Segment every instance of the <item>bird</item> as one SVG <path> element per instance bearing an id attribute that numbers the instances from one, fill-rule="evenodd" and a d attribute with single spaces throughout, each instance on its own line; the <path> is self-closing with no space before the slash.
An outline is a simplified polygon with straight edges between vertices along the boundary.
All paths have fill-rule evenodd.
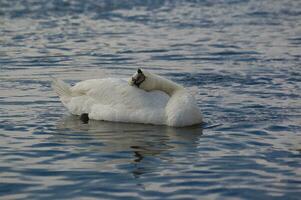
<path id="1" fill-rule="evenodd" d="M 173 127 L 182 127 L 196 125 L 202 123 L 202 116 L 196 100 L 190 92 L 182 86 L 174 82 L 156 74 L 150 72 L 146 70 L 139 69 L 127 80 L 119 78 L 112 78 L 92 79 L 78 82 L 72 87 L 63 81 L 56 78 L 52 77 L 52 87 L 59 97 L 61 101 L 71 114 L 80 116 L 87 121 L 87 119 L 131 123 L 140 123 L 158 125 L 165 125 Z"/>

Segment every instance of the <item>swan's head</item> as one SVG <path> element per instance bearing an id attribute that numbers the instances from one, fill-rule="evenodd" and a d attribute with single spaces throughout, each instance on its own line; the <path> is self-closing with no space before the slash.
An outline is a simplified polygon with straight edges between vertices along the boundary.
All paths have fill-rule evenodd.
<path id="1" fill-rule="evenodd" d="M 133 75 L 129 81 L 129 83 L 132 87 L 134 85 L 138 87 L 139 88 L 142 83 L 146 80 L 146 77 L 144 73 L 143 73 L 141 69 L 138 69 L 134 75 Z"/>
<path id="2" fill-rule="evenodd" d="M 179 89 L 183 89 L 183 87 L 171 81 L 152 73 L 147 71 L 143 71 L 140 69 L 139 68 L 131 78 L 130 77 L 129 83 L 131 86 L 135 86 L 146 91 L 159 90 L 166 92 L 166 93 L 171 95 L 175 91 Z"/>

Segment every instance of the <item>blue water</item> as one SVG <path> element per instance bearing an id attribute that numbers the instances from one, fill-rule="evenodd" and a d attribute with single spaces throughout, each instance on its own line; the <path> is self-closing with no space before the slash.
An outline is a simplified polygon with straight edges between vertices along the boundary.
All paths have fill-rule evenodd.
<path id="1" fill-rule="evenodd" d="M 301 14 L 300 0 L 214 0 L 176 1 L 160 0 L 149 1 L 89 0 L 0 0 L 0 185 L 0 199 L 293 199 L 300 199 L 301 191 Z M 194 93 L 201 109 L 205 122 L 203 126 L 176 129 L 163 126 L 158 126 L 90 121 L 85 125 L 76 117 L 70 116 L 50 87 L 50 76 L 54 76 L 72 83 L 87 79 L 107 77 L 129 77 L 139 66 L 182 84 Z"/>

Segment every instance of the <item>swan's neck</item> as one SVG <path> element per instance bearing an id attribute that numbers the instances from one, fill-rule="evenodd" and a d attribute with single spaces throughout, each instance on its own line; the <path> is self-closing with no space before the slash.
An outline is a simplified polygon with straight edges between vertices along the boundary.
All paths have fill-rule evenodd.
<path id="1" fill-rule="evenodd" d="M 170 96 L 174 95 L 177 91 L 179 91 L 183 89 L 183 87 L 173 82 L 168 80 L 164 80 L 164 84 L 159 84 L 157 88 L 155 89 L 163 91 L 169 95 Z"/>
<path id="2" fill-rule="evenodd" d="M 183 87 L 178 84 L 157 75 L 152 74 L 152 78 L 151 76 L 152 82 L 150 91 L 151 90 L 158 90 L 162 91 L 166 93 L 170 96 L 174 95 L 176 92 L 181 90 L 184 89 Z"/>

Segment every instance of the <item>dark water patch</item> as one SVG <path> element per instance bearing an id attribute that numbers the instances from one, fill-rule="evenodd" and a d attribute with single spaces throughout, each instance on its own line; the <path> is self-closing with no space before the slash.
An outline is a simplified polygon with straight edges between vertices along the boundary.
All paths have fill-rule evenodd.
<path id="1" fill-rule="evenodd" d="M 119 57 L 111 58 L 107 57 L 105 58 L 101 58 L 97 59 L 101 61 L 99 62 L 103 61 L 115 63 L 113 62 L 122 62 L 126 63 L 131 60 L 132 60 L 132 58 L 126 57 Z"/>
<path id="2" fill-rule="evenodd" d="M 208 45 L 215 48 L 225 49 L 223 48 L 225 48 L 240 49 L 240 47 L 235 45 L 229 44 L 211 44 L 213 45 Z M 248 52 L 251 53 L 253 52 Z"/>
<path id="3" fill-rule="evenodd" d="M 247 15 L 261 18 L 264 17 L 270 17 L 274 16 L 274 13 L 266 11 L 255 11 L 253 12 L 247 13 Z"/>
<path id="4" fill-rule="evenodd" d="M 268 133 L 266 131 L 260 130 L 251 130 L 253 131 L 249 131 L 249 133 L 254 134 L 260 136 L 268 136 Z"/>
<path id="5" fill-rule="evenodd" d="M 260 53 L 253 51 L 220 51 L 222 52 L 217 52 L 209 53 L 212 55 L 217 56 L 215 55 L 220 56 L 227 56 L 242 55 L 255 55 Z"/>
<path id="6" fill-rule="evenodd" d="M 247 143 L 252 146 L 267 147 L 271 147 L 272 145 L 271 144 L 267 144 L 263 142 L 252 141 Z"/>
<path id="7" fill-rule="evenodd" d="M 288 40 L 291 44 L 296 45 L 300 45 L 301 43 L 301 38 L 297 37 L 295 38 L 288 38 Z"/>
<path id="8" fill-rule="evenodd" d="M 202 44 L 198 42 L 194 42 L 196 43 L 185 43 L 175 44 L 171 44 L 170 47 L 198 47 L 202 46 Z"/>
<path id="9" fill-rule="evenodd" d="M 273 125 L 267 128 L 267 130 L 271 131 L 275 131 L 279 132 L 280 130 L 280 132 L 284 131 L 288 131 L 288 127 L 279 125 Z"/>
<path id="10" fill-rule="evenodd" d="M 177 81 L 184 84 L 197 85 L 208 85 L 213 84 L 227 86 L 231 86 L 235 84 L 248 85 L 257 85 L 264 84 L 266 83 L 261 80 L 267 81 L 266 80 L 270 81 L 270 79 L 263 78 L 257 79 L 253 78 L 250 76 L 243 75 L 236 73 L 221 73 L 214 72 L 210 73 L 196 73 L 192 74 L 188 73 L 168 73 L 165 75 L 172 77 Z"/>
<path id="11" fill-rule="evenodd" d="M 0 193 L 3 194 L 3 193 L 8 194 L 16 194 L 16 193 L 24 191 L 31 187 L 37 186 L 36 184 L 20 183 L 0 183 Z M 0 196 L 2 196 L 1 194 Z"/>
<path id="12" fill-rule="evenodd" d="M 199 55 L 184 55 L 172 54 L 158 55 L 154 55 L 153 54 L 152 59 L 157 60 L 173 60 L 186 61 L 184 60 L 190 61 L 188 60 L 195 61 L 203 61 L 212 60 L 219 61 L 228 60 L 243 61 L 247 62 L 256 61 L 258 57 L 253 57 L 255 56 L 259 54 L 260 53 L 255 52 L 229 51 L 224 51 L 222 52 L 218 52 L 210 53 L 209 56 Z"/>
<path id="13" fill-rule="evenodd" d="M 2 102 L 2 105 L 25 105 L 23 106 L 32 105 L 39 105 L 37 104 L 43 105 L 51 103 L 57 103 L 57 101 L 46 101 L 43 100 L 39 101 L 10 101 Z"/>
<path id="14" fill-rule="evenodd" d="M 56 147 L 65 146 L 63 144 L 55 143 L 51 143 L 47 142 L 45 143 L 40 143 L 31 145 L 30 147 L 35 148 L 52 147 Z"/>
<path id="15" fill-rule="evenodd" d="M 23 126 L 19 126 L 11 124 L 6 124 L 3 126 L 3 130 L 10 131 L 19 131 L 24 132 L 28 131 L 28 128 L 24 126 L 23 128 Z"/>
<path id="16" fill-rule="evenodd" d="M 147 50 L 147 49 L 145 50 L 126 50 L 117 52 L 117 53 L 124 54 L 130 54 L 135 53 L 133 54 L 140 53 L 163 53 L 169 51 L 165 49 L 153 49 Z"/>
<path id="17" fill-rule="evenodd" d="M 41 18 L 45 19 L 50 16 L 57 17 L 61 17 L 67 14 L 72 16 L 74 15 L 85 14 L 90 15 L 94 14 L 99 18 L 103 18 L 103 14 L 104 12 L 107 16 L 110 11 L 121 9 L 130 9 L 134 7 L 140 6 L 145 7 L 148 9 L 154 9 L 159 7 L 163 5 L 165 1 L 161 0 L 153 2 L 143 1 L 121 1 L 123 2 L 113 0 L 113 1 L 106 0 L 102 2 L 87 1 L 83 2 L 77 1 L 72 2 L 57 0 L 48 1 L 44 1 L 35 2 L 35 6 L 28 6 L 27 2 L 7 1 L 3 1 L 1 4 L 2 9 L 1 10 L 2 15 L 11 17 L 12 18 L 28 17 L 35 18 Z M 13 5 L 17 5 L 16 4 L 20 6 L 14 9 Z"/>

